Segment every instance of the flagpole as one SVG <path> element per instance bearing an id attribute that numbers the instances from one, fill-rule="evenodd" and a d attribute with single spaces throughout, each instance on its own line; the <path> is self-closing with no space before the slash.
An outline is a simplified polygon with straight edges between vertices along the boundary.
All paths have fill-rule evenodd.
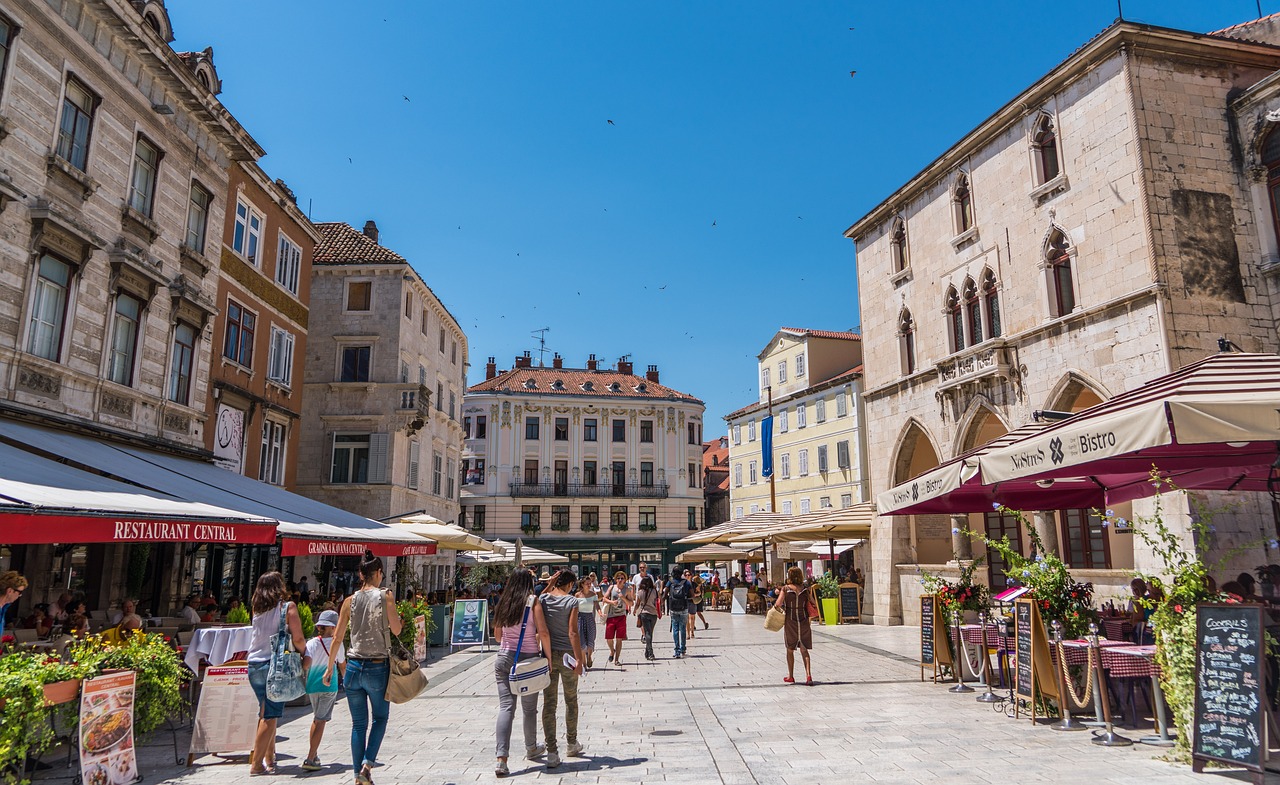
<path id="1" fill-rule="evenodd" d="M 769 475 L 770 489 L 770 511 L 777 514 L 775 479 L 776 471 L 771 471 Z M 768 405 L 767 414 L 770 424 L 770 428 L 772 428 L 772 389 L 770 385 L 766 388 L 768 399 Z M 769 465 L 773 466 L 772 456 L 773 448 L 773 442 L 771 438 L 769 441 L 770 448 Z"/>

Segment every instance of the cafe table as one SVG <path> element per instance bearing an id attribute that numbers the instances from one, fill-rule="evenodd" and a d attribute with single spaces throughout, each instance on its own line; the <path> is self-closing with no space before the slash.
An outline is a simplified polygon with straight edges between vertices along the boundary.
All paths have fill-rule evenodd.
<path id="1" fill-rule="evenodd" d="M 193 672 L 199 674 L 199 664 L 202 658 L 214 665 L 219 665 L 231 659 L 236 653 L 249 650 L 252 640 L 253 628 L 249 626 L 222 627 L 198 629 L 193 631 L 192 638 L 186 649 L 184 661 Z"/>
<path id="2" fill-rule="evenodd" d="M 1132 622 L 1126 617 L 1119 616 L 1115 617 L 1103 617 L 1100 621 L 1107 639 L 1115 641 L 1130 641 L 1133 628 Z"/>
<path id="3" fill-rule="evenodd" d="M 1112 678 L 1150 678 L 1152 686 L 1152 700 L 1159 738 L 1141 740 L 1146 743 L 1161 745 L 1171 744 L 1173 740 L 1169 735 L 1167 718 L 1164 711 L 1165 701 L 1159 679 L 1159 667 L 1155 660 L 1156 647 L 1152 645 L 1127 645 L 1106 648 L 1103 652 L 1103 666 Z M 1131 700 L 1131 716 L 1136 718 L 1136 700 Z"/>

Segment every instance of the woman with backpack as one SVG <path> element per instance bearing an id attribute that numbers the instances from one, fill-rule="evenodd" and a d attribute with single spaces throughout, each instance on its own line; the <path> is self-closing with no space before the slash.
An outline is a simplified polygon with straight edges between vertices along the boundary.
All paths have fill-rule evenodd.
<path id="1" fill-rule="evenodd" d="M 510 773 L 508 763 L 510 743 L 518 697 L 511 690 L 509 679 L 518 651 L 520 657 L 538 657 L 541 651 L 551 653 L 551 642 L 541 603 L 534 602 L 534 574 L 525 567 L 514 571 L 507 581 L 494 609 L 494 636 L 500 643 L 494 669 L 499 698 L 499 710 L 496 728 L 496 753 L 495 776 L 505 777 Z M 543 754 L 545 747 L 536 741 L 537 725 L 538 692 L 519 697 L 523 720 L 523 732 L 527 759 L 533 760 Z"/>
<path id="2" fill-rule="evenodd" d="M 660 596 L 652 578 L 647 575 L 642 578 L 639 588 L 636 593 L 636 598 L 634 607 L 636 615 L 644 634 L 645 647 L 644 658 L 651 661 L 655 659 L 653 648 L 653 634 L 656 623 L 661 617 Z"/>

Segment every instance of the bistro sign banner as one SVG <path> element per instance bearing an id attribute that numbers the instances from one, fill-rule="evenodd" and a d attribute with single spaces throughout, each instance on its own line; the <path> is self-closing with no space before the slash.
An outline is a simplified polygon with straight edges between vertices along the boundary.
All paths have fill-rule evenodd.
<path id="1" fill-rule="evenodd" d="M 973 473 L 973 469 L 967 462 L 957 460 L 941 466 L 907 482 L 881 493 L 877 498 L 877 505 L 881 512 L 909 507 L 944 495 L 960 487 Z"/>
<path id="2" fill-rule="evenodd" d="M 380 557 L 396 557 L 434 555 L 437 551 L 436 543 L 424 540 L 420 543 L 372 542 L 284 538 L 282 542 L 281 556 L 362 556 L 367 550 Z"/>
<path id="3" fill-rule="evenodd" d="M 107 516 L 39 514 L 33 513 L 0 513 L 0 541 L 13 544 L 173 542 L 247 544 L 267 544 L 275 542 L 276 526 L 272 523 L 179 521 L 173 520 L 140 520 Z"/>
<path id="4" fill-rule="evenodd" d="M 1172 437 L 1162 404 L 1147 408 L 1130 410 L 1111 417 L 1090 418 L 1077 423 L 1065 422 L 1059 426 L 1048 429 L 1035 438 L 1023 439 L 979 457 L 983 483 L 990 484 L 1041 475 L 1062 475 L 1061 470 L 1072 466 L 1172 443 Z"/>

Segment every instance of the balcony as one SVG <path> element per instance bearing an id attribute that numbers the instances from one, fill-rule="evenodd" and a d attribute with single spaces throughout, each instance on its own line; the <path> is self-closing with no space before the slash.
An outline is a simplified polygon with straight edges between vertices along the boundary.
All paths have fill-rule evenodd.
<path id="1" fill-rule="evenodd" d="M 511 482 L 510 493 L 512 497 L 573 498 L 651 498 L 664 499 L 668 497 L 668 485 L 664 483 L 650 485 L 630 483 L 624 485 L 569 483 L 535 483 Z"/>
<path id="2" fill-rule="evenodd" d="M 988 379 L 1014 379 L 1019 374 L 1009 359 L 1009 351 L 1001 338 L 995 338 L 969 348 L 937 363 L 938 385 L 941 392 L 946 392 L 969 385 L 976 385 Z"/>

